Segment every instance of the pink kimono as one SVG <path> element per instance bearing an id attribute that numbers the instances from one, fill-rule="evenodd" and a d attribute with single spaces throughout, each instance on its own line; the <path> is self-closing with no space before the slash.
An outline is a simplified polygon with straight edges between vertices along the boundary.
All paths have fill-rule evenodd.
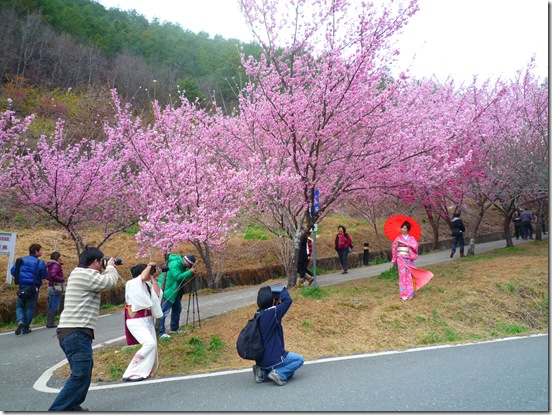
<path id="1" fill-rule="evenodd" d="M 403 299 L 409 299 L 414 297 L 414 291 L 418 290 L 428 282 L 433 277 L 433 273 L 429 271 L 417 268 L 413 266 L 413 262 L 418 258 L 418 244 L 415 238 L 409 235 L 406 236 L 400 235 L 394 241 L 391 248 L 392 254 L 392 264 L 397 263 L 399 276 L 399 285 L 400 297 Z M 410 248 L 399 244 L 401 241 L 409 244 Z"/>

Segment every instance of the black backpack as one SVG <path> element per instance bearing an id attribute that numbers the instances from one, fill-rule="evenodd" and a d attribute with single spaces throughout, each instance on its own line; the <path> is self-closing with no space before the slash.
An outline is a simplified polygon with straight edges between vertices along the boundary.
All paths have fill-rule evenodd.
<path id="1" fill-rule="evenodd" d="M 14 276 L 14 283 L 17 285 L 19 285 L 19 278 L 20 270 L 23 260 L 22 262 L 22 258 L 17 258 L 15 262 L 15 268 L 13 276 Z"/>
<path id="2" fill-rule="evenodd" d="M 240 333 L 238 337 L 236 346 L 238 354 L 241 358 L 249 360 L 258 360 L 262 358 L 265 348 L 259 327 L 259 319 L 264 311 L 255 314 L 254 318 L 250 319 Z"/>

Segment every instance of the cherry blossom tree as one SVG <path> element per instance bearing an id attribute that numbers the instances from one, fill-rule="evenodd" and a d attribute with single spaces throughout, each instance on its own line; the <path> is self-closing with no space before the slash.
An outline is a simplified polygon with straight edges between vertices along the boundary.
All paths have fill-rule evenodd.
<path id="1" fill-rule="evenodd" d="M 117 125 L 105 128 L 108 136 L 119 143 L 126 160 L 133 168 L 136 178 L 130 185 L 139 196 L 144 212 L 139 221 L 140 229 L 137 235 L 137 242 L 141 245 L 140 254 L 144 254 L 150 249 L 159 249 L 166 254 L 177 248 L 179 243 L 192 243 L 204 261 L 207 271 L 206 281 L 209 287 L 215 287 L 218 282 L 211 266 L 211 249 L 222 250 L 237 223 L 238 214 L 246 205 L 244 199 L 248 181 L 247 172 L 238 169 L 232 162 L 236 157 L 227 132 L 232 130 L 232 120 L 224 116 L 215 109 L 208 113 L 183 98 L 179 107 L 168 106 L 162 109 L 157 102 L 153 102 L 154 122 L 144 126 L 140 117 L 132 117 L 130 105 L 122 105 L 118 97 L 114 94 L 118 116 Z"/>
<path id="2" fill-rule="evenodd" d="M 240 4 L 249 26 L 264 50 L 260 59 L 243 56 L 242 60 L 251 82 L 242 92 L 240 104 L 240 134 L 235 137 L 245 157 L 242 165 L 258 179 L 258 190 L 254 195 L 260 209 L 271 213 L 274 224 L 285 231 L 294 242 L 294 253 L 291 271 L 288 276 L 288 286 L 295 285 L 297 260 L 300 241 L 318 220 L 324 217 L 329 208 L 362 186 L 362 182 L 383 166 L 395 164 L 391 141 L 400 141 L 402 137 L 392 122 L 392 100 L 401 84 L 391 79 L 386 66 L 394 57 L 390 44 L 391 36 L 401 29 L 418 9 L 415 1 L 379 8 L 369 4 L 355 11 L 346 1 L 310 1 L 298 0 L 289 2 L 241 0 Z M 314 190 L 320 191 L 319 211 L 314 211 Z"/>
<path id="3" fill-rule="evenodd" d="M 114 150 L 113 141 L 100 142 L 83 139 L 77 142 L 70 141 L 64 135 L 62 121 L 57 124 L 54 136 L 50 137 L 43 135 L 36 140 L 24 134 L 33 117 L 29 117 L 23 122 L 18 121 L 13 113 L 7 111 L 2 116 L 0 127 L 0 140 L 3 148 L 1 182 L 3 188 L 10 188 L 16 191 L 20 203 L 53 220 L 63 228 L 73 240 L 77 256 L 88 243 L 101 246 L 113 235 L 127 229 L 136 222 L 136 212 L 133 205 L 134 195 L 126 184 L 129 173 L 123 166 Z M 102 240 L 98 241 L 89 233 L 99 227 L 103 232 Z"/>
<path id="4" fill-rule="evenodd" d="M 518 71 L 517 76 L 510 80 L 497 82 L 505 93 L 486 115 L 485 122 L 488 127 L 488 131 L 481 144 L 483 151 L 481 160 L 485 181 L 484 193 L 493 204 L 504 216 L 503 226 L 508 246 L 513 246 L 510 229 L 511 216 L 521 203 L 525 205 L 537 204 L 537 220 L 542 217 L 543 209 L 548 200 L 549 161 L 548 156 L 548 80 L 542 80 L 533 73 L 534 65 L 531 61 L 525 70 Z M 538 237 L 540 237 L 540 220 L 537 224 Z"/>

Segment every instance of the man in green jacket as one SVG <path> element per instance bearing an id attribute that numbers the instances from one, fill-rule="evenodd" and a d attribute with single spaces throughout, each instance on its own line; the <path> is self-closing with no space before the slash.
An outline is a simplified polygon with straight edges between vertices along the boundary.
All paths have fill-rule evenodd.
<path id="1" fill-rule="evenodd" d="M 159 284 L 163 289 L 163 294 L 162 307 L 163 315 L 160 320 L 159 333 L 160 338 L 170 338 L 169 334 L 165 333 L 165 319 L 170 312 L 171 314 L 171 332 L 177 332 L 180 326 L 180 315 L 182 310 L 181 299 L 186 283 L 196 274 L 196 270 L 192 267 L 196 264 L 196 258 L 193 254 L 185 255 L 171 254 L 168 259 L 168 266 L 169 270 L 161 275 L 159 279 Z M 164 280 L 166 275 L 166 283 Z"/>

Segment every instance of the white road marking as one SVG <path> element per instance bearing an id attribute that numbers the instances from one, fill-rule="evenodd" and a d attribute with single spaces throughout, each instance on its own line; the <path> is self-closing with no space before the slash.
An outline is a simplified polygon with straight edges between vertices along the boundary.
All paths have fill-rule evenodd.
<path id="1" fill-rule="evenodd" d="M 538 334 L 525 336 L 501 338 L 487 341 L 448 345 L 441 345 L 424 347 L 409 349 L 402 351 L 389 351 L 327 358 L 311 361 L 306 361 L 304 365 L 323 363 L 344 360 L 372 357 L 395 354 L 408 353 L 429 350 L 468 346 L 472 345 L 524 339 L 534 337 L 548 336 L 548 333 Z M 241 373 L 250 372 L 251 368 L 245 369 L 223 371 L 203 374 L 179 376 L 167 378 L 147 380 L 139 382 L 123 382 L 105 385 L 91 385 L 90 390 L 100 390 L 127 387 L 133 387 L 158 383 L 169 382 L 234 374 Z M 63 360 L 43 373 L 33 386 L 35 390 L 47 393 L 59 393 L 60 389 L 47 387 L 47 383 L 55 370 L 65 364 L 68 360 Z M 92 348 L 97 348 L 124 339 L 124 336 L 96 345 Z"/>

